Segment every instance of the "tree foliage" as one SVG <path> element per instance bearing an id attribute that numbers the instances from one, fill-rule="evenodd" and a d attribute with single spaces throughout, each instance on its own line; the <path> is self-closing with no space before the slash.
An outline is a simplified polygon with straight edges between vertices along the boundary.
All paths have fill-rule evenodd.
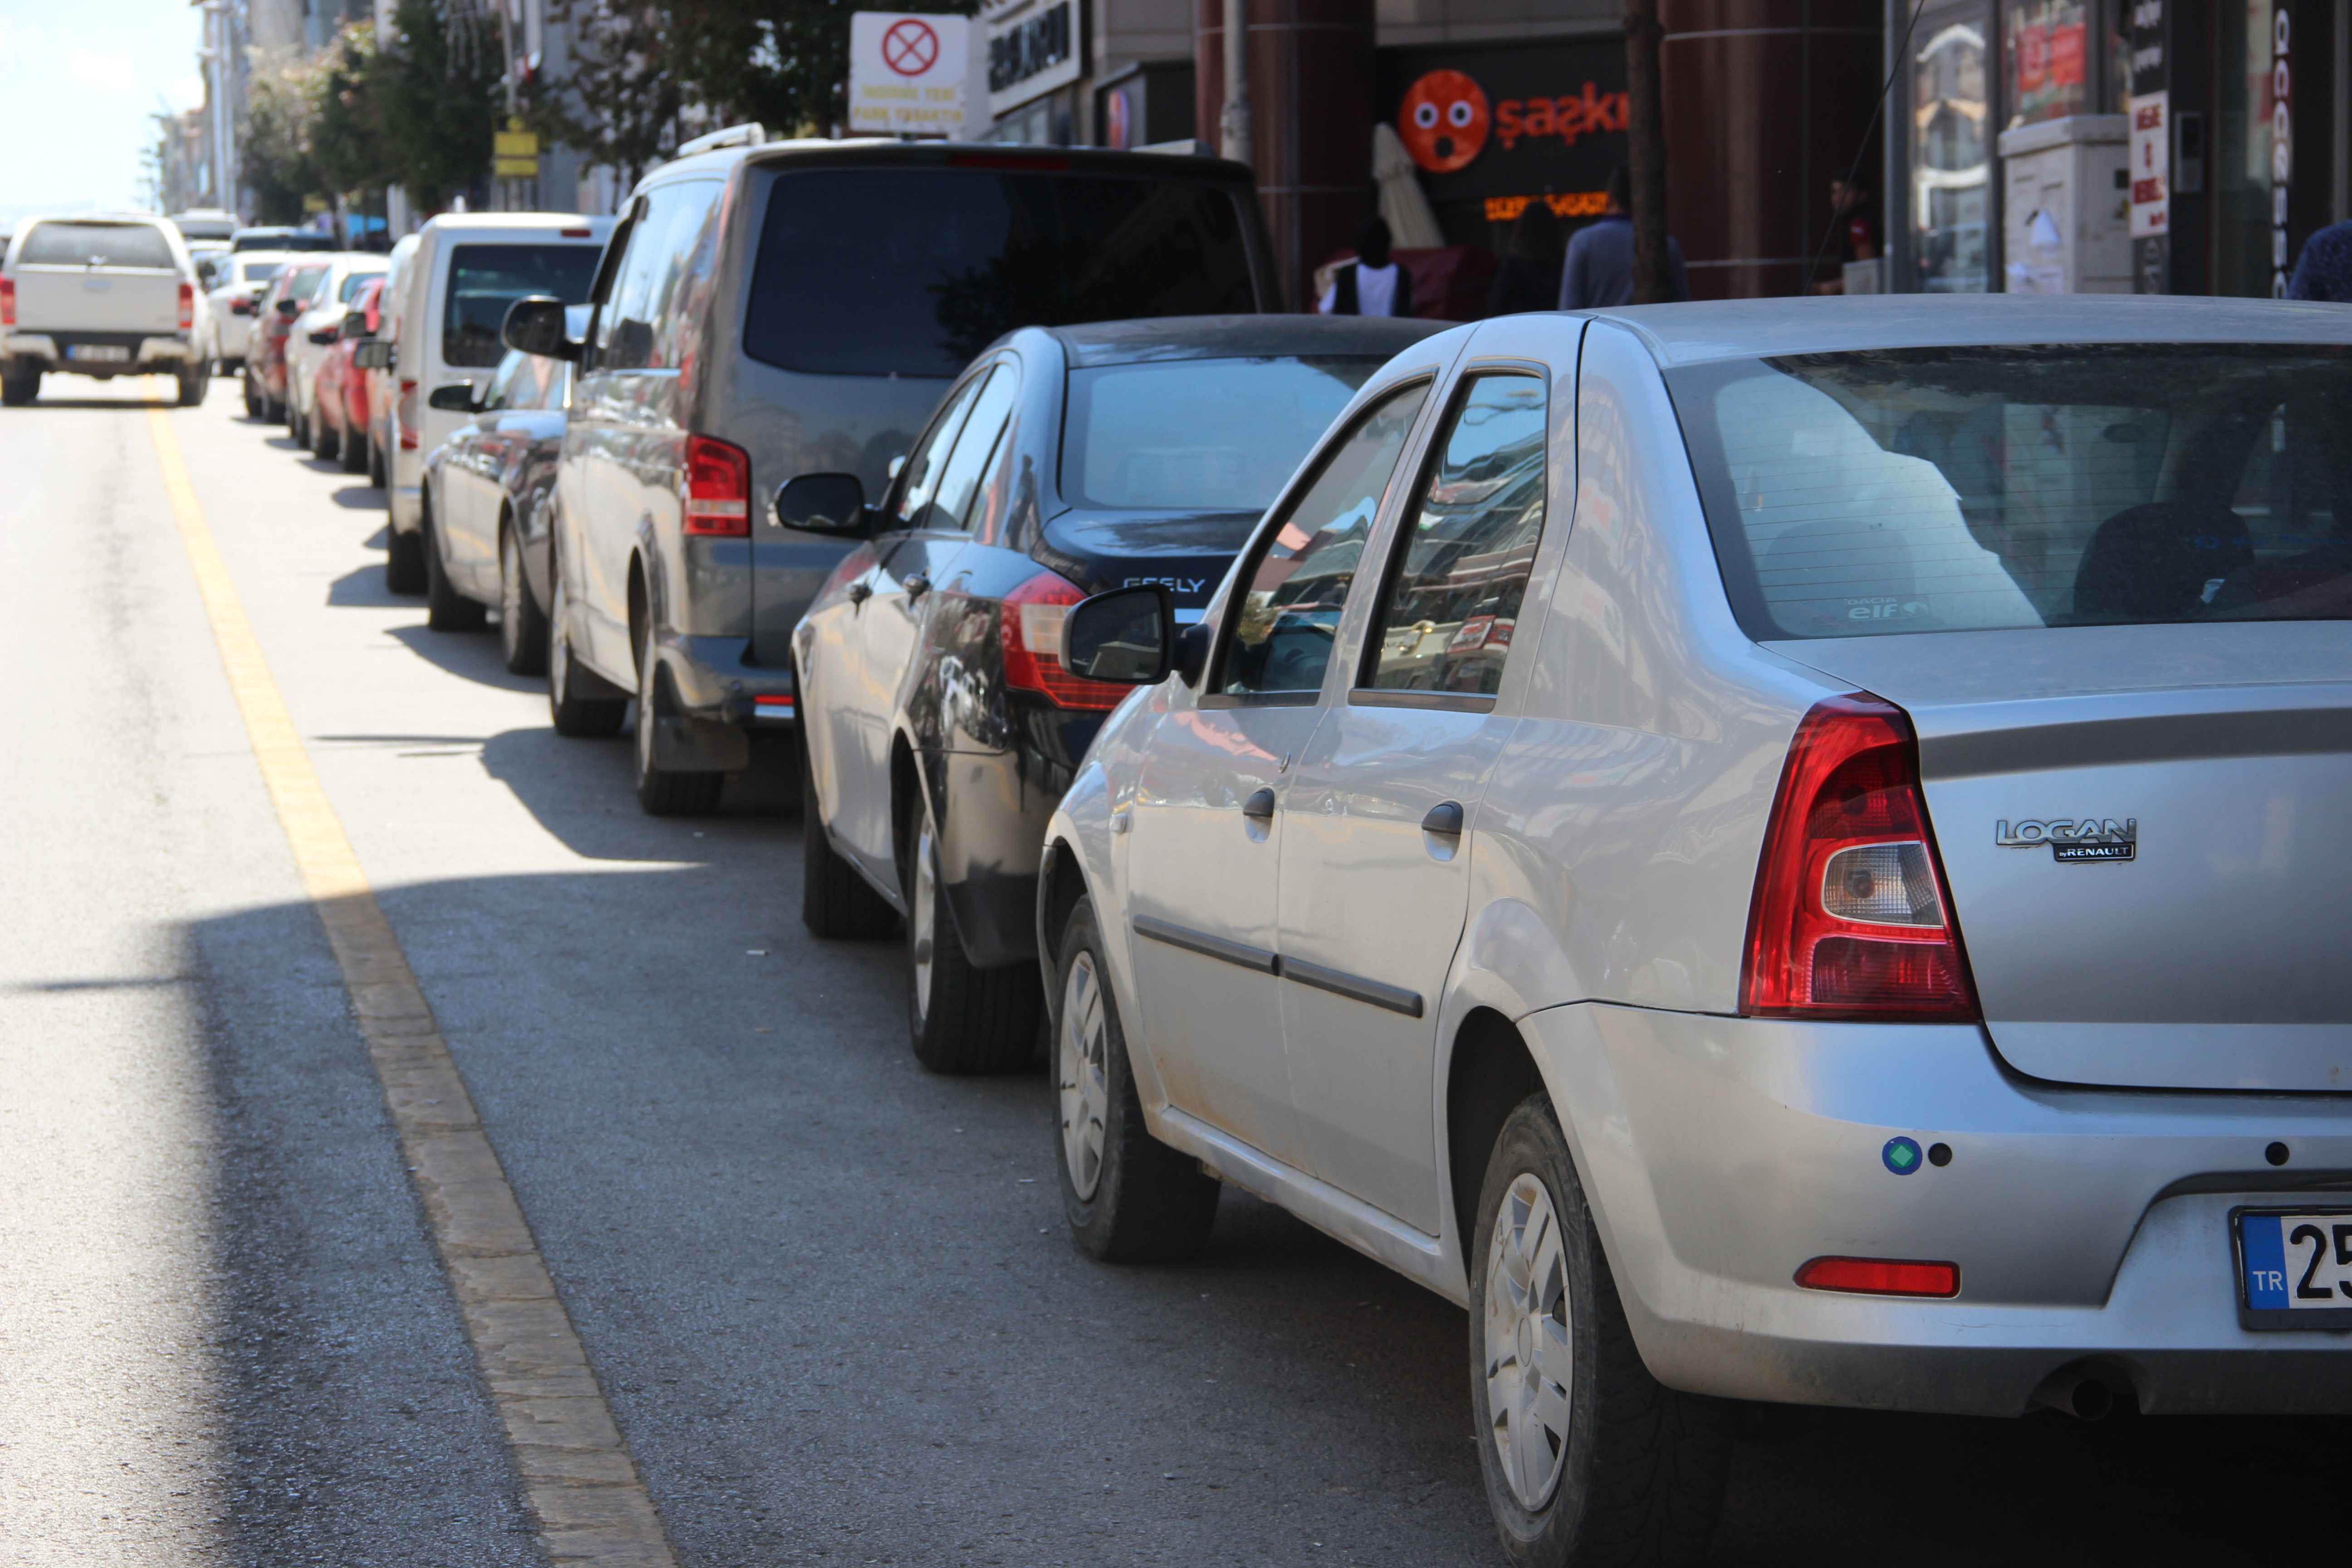
<path id="1" fill-rule="evenodd" d="M 469 190 L 489 172 L 506 64 L 498 25 L 488 13 L 463 0 L 399 0 L 393 16 L 394 36 L 375 56 L 378 65 L 373 91 L 381 106 L 382 132 L 392 171 L 420 209 L 430 212 L 445 206 L 451 194 Z"/>
<path id="2" fill-rule="evenodd" d="M 326 189 L 313 150 L 318 116 L 313 73 L 288 58 L 257 57 L 253 63 L 246 117 L 242 131 L 242 174 L 255 195 L 259 222 L 289 226 L 303 220 L 307 198 L 325 196 Z"/>

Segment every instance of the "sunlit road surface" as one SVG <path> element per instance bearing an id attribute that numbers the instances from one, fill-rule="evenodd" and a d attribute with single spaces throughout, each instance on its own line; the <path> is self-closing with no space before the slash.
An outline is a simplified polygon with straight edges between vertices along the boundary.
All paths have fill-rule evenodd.
<path id="1" fill-rule="evenodd" d="M 1104 1268 L 1071 1250 L 1057 1211 L 1044 1081 L 930 1079 L 907 1056 L 897 947 L 811 942 L 797 923 L 798 825 L 744 800 L 704 823 L 646 819 L 629 795 L 625 745 L 554 738 L 537 684 L 504 675 L 492 637 L 429 634 L 418 604 L 383 593 L 379 495 L 237 416 L 234 384 L 217 382 L 208 407 L 164 415 L 283 710 L 436 1020 L 676 1561 L 685 1563 L 1499 1563 L 1476 1480 L 1461 1313 L 1265 1206 L 1230 1193 L 1211 1253 L 1184 1268 Z M 263 773 L 168 498 L 142 399 L 163 384 L 50 380 L 41 405 L 0 415 L 0 1563 L 528 1564 L 550 1560 L 501 1377 L 444 1260 L 447 1215 L 411 1173 L 370 1047 Z M 1716 1561 L 1727 1564 L 2246 1562 L 2316 1543 L 2290 1503 L 2334 1495 L 2352 1431 L 2344 1422 L 1958 1422 L 1782 1410 L 1746 1416 Z"/>

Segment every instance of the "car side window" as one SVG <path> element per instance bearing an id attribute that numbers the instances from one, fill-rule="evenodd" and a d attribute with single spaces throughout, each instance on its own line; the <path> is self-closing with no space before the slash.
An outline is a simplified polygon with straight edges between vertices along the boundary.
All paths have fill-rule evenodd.
<path id="1" fill-rule="evenodd" d="M 901 529 L 921 526 L 919 520 L 926 516 L 957 437 L 986 378 L 976 376 L 959 388 L 908 458 L 899 476 L 894 525 Z"/>
<path id="2" fill-rule="evenodd" d="M 515 400 L 527 388 L 524 368 L 527 363 L 523 355 L 510 352 L 494 374 L 484 397 L 483 411 L 491 412 L 520 406 Z"/>
<path id="3" fill-rule="evenodd" d="M 1545 521 L 1547 396 L 1545 382 L 1531 374 L 1479 374 L 1465 381 L 1427 471 L 1427 480 L 1398 538 L 1377 620 L 1368 639 L 1369 689 L 1491 695 L 1496 693 Z"/>
<path id="4" fill-rule="evenodd" d="M 1018 385 L 1017 373 L 1009 365 L 1000 365 L 989 377 L 971 412 L 940 475 L 926 516 L 916 526 L 950 530 L 968 527 L 972 503 L 994 454 L 1011 421 Z"/>
<path id="5" fill-rule="evenodd" d="M 1365 543 L 1413 423 L 1429 392 L 1424 381 L 1392 393 L 1357 420 L 1349 433 L 1325 458 L 1315 480 L 1269 535 L 1242 580 L 1246 584 L 1230 627 L 1214 689 L 1230 696 L 1319 691 Z"/>
<path id="6" fill-rule="evenodd" d="M 697 255 L 703 246 L 719 186 L 713 181 L 692 181 L 657 187 L 646 194 L 645 209 L 635 223 L 610 294 L 599 318 L 599 367 L 614 370 L 675 368 L 678 359 L 677 330 L 688 280 L 698 274 Z"/>

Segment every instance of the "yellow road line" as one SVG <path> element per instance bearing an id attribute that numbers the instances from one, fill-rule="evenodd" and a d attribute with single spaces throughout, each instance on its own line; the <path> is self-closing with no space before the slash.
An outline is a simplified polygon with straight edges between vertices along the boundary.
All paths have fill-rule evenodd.
<path id="1" fill-rule="evenodd" d="M 431 1228 L 551 1558 L 608 1568 L 676 1568 L 663 1529 L 427 1003 L 310 763 L 201 510 L 167 414 L 152 406 L 146 415 L 168 499 L 260 769 L 309 894 L 330 939 Z"/>

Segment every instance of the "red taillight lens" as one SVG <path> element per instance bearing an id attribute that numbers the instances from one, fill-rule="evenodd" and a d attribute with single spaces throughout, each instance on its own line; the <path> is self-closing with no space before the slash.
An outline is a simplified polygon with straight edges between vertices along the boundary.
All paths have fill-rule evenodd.
<path id="1" fill-rule="evenodd" d="M 750 533 L 751 466 L 747 452 L 727 442 L 699 435 L 688 435 L 686 450 L 686 492 L 683 510 L 683 531 L 688 535 L 743 537 Z"/>
<path id="2" fill-rule="evenodd" d="M 399 447 L 404 450 L 417 450 L 420 446 L 420 433 L 416 427 L 419 381 L 403 378 L 399 383 L 395 412 L 400 426 L 398 439 Z"/>
<path id="3" fill-rule="evenodd" d="M 179 329 L 184 331 L 193 328 L 194 310 L 194 291 L 192 284 L 183 281 L 178 286 L 178 313 L 177 320 Z"/>
<path id="4" fill-rule="evenodd" d="M 1082 589 L 1055 573 L 1044 572 L 1015 587 L 1002 600 L 1001 637 L 1006 682 L 1011 688 L 1040 693 L 1060 708 L 1104 712 L 1116 707 L 1132 689 L 1127 684 L 1092 680 L 1067 673 L 1061 665 L 1062 625 L 1069 607 L 1087 597 Z"/>
<path id="5" fill-rule="evenodd" d="M 1959 1290 L 1958 1268 L 1954 1263 L 1895 1260 L 1842 1257 L 1822 1257 L 1810 1260 L 1796 1272 L 1795 1282 L 1802 1288 L 1852 1293 L 1939 1298 L 1955 1298 Z"/>
<path id="6" fill-rule="evenodd" d="M 16 323 L 16 299 L 15 279 L 0 277 L 0 327 L 14 327 Z"/>
<path id="7" fill-rule="evenodd" d="M 239 316 L 251 316 L 256 312 L 257 301 L 247 298 L 233 298 L 228 305 L 232 314 Z"/>
<path id="8" fill-rule="evenodd" d="M 1751 910 L 1740 1007 L 1747 1016 L 1974 1021 L 1979 1013 L 1951 914 L 1951 903 L 1926 812 L 1911 724 L 1899 709 L 1864 692 L 1819 702 L 1804 718 L 1790 746 L 1767 832 Z"/>

